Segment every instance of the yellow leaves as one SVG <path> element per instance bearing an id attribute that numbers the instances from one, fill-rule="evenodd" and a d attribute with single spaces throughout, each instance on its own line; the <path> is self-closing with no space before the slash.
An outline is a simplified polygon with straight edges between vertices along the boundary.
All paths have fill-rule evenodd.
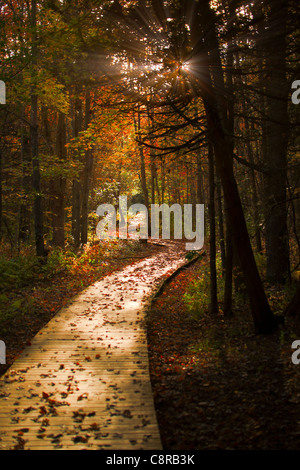
<path id="1" fill-rule="evenodd" d="M 39 94 L 41 102 L 49 107 L 50 107 L 65 114 L 69 112 L 70 103 L 69 100 L 69 96 L 65 89 L 65 86 L 58 82 L 55 78 L 48 76 L 46 72 L 42 71 L 39 77 L 40 80 L 38 86 Z"/>

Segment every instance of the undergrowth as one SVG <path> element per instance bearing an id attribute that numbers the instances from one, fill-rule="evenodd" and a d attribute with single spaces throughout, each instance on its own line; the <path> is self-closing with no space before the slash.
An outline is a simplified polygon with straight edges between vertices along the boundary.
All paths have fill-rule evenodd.
<path id="1" fill-rule="evenodd" d="M 192 318 L 196 319 L 209 310 L 210 296 L 210 267 L 208 262 L 201 262 L 195 277 L 189 284 L 184 295 L 184 300 L 187 310 Z M 294 295 L 297 285 L 296 281 L 288 282 L 284 285 L 270 285 L 265 282 L 265 278 L 266 262 L 265 257 L 261 254 L 255 254 L 257 266 L 265 286 L 266 294 L 271 308 L 274 313 L 281 315 L 288 303 Z M 238 283 L 238 288 L 235 287 L 235 275 L 237 271 L 233 269 L 233 308 L 236 309 L 242 308 L 247 301 L 246 289 L 243 282 Z M 216 258 L 217 278 L 217 293 L 220 311 L 222 311 L 223 300 L 224 298 L 225 277 L 223 273 L 220 253 L 218 253 Z"/>

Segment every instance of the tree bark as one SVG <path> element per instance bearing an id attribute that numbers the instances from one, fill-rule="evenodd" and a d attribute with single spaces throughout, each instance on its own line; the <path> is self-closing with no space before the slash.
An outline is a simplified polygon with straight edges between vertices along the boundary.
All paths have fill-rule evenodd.
<path id="1" fill-rule="evenodd" d="M 233 278 L 233 267 L 234 249 L 232 241 L 232 232 L 231 227 L 230 216 L 228 212 L 229 210 L 225 202 L 225 212 L 226 228 L 225 243 L 226 247 L 225 262 L 225 274 L 224 295 L 224 299 L 223 312 L 225 316 L 230 316 L 232 313 L 232 300 Z"/>
<path id="2" fill-rule="evenodd" d="M 32 185 L 30 168 L 32 165 L 31 161 L 31 157 L 30 138 L 28 130 L 22 122 L 21 137 L 21 147 L 22 169 L 22 189 L 23 195 L 19 213 L 19 225 L 18 242 L 18 246 L 20 246 L 20 241 L 25 242 L 29 240 L 31 229 L 31 212 L 28 199 L 28 195 L 30 194 Z M 24 117 L 24 107 L 22 110 L 22 117 Z"/>
<path id="3" fill-rule="evenodd" d="M 260 226 L 259 200 L 257 192 L 257 185 L 255 173 L 254 168 L 250 168 L 250 172 L 252 192 L 253 203 L 254 211 L 253 209 L 254 214 L 254 218 L 253 223 L 255 228 L 255 232 L 256 248 L 258 253 L 262 253 L 261 231 Z M 252 164 L 254 163 L 254 158 L 252 145 L 250 140 L 248 140 L 247 145 L 247 150 L 249 162 Z M 247 131 L 249 131 L 249 125 L 246 119 L 245 126 Z"/>
<path id="4" fill-rule="evenodd" d="M 80 172 L 78 172 L 77 178 L 74 178 L 72 186 L 72 233 L 74 241 L 74 246 L 75 250 L 78 250 L 80 243 L 81 226 L 80 222 L 81 208 L 81 191 Z M 75 98 L 74 121 L 74 136 L 76 139 L 79 135 L 79 133 L 82 129 L 82 105 L 78 89 L 77 91 L 77 95 Z M 80 161 L 80 159 L 77 155 L 78 161 Z"/>
<path id="5" fill-rule="evenodd" d="M 81 243 L 85 245 L 88 241 L 88 205 L 89 195 L 91 183 L 91 178 L 93 163 L 93 157 L 92 150 L 89 149 L 85 151 L 85 162 L 83 172 L 82 196 L 81 217 Z M 87 129 L 89 125 L 90 121 L 91 99 L 90 93 L 88 90 L 86 93 L 85 120 L 85 128 Z"/>
<path id="6" fill-rule="evenodd" d="M 138 147 L 140 155 L 140 178 L 145 204 L 149 212 L 149 198 L 147 184 L 146 171 L 145 162 L 145 158 L 143 150 L 143 146 L 139 142 Z M 135 132 L 139 139 L 140 141 L 141 123 L 141 117 L 140 106 L 138 106 L 137 115 L 137 120 L 134 115 Z"/>
<path id="7" fill-rule="evenodd" d="M 37 25 L 36 14 L 37 16 L 37 5 L 36 0 L 32 0 L 31 5 L 31 17 L 32 39 L 32 75 L 33 81 L 31 91 L 31 110 L 30 133 L 31 150 L 33 174 L 32 175 L 32 180 L 34 195 L 34 219 L 35 233 L 36 253 L 39 258 L 46 258 L 46 252 L 44 244 L 44 234 L 43 213 L 41 187 L 41 182 L 39 156 L 39 142 L 38 119 L 38 97 L 36 88 L 37 70 L 37 58 L 38 54 L 37 35 L 36 29 Z"/>
<path id="8" fill-rule="evenodd" d="M 3 215 L 2 198 L 2 161 L 2 150 L 0 147 L 0 240 L 1 242 L 2 236 L 3 219 Z"/>
<path id="9" fill-rule="evenodd" d="M 202 168 L 201 159 L 201 155 L 197 155 L 197 203 L 200 204 L 204 204 L 204 198 L 203 181 Z"/>
<path id="10" fill-rule="evenodd" d="M 218 215 L 219 237 L 220 250 L 221 256 L 222 270 L 223 276 L 225 275 L 226 265 L 226 253 L 225 244 L 224 223 L 223 216 L 222 195 L 222 190 L 220 181 L 217 178 L 217 186 L 216 184 L 217 192 L 217 199 Z"/>
<path id="11" fill-rule="evenodd" d="M 210 236 L 210 304 L 209 309 L 211 314 L 215 314 L 218 313 L 217 283 L 216 256 L 216 242 L 215 209 L 215 169 L 214 160 L 213 149 L 211 144 L 209 144 L 208 151 L 209 173 L 209 214 Z"/>
<path id="12" fill-rule="evenodd" d="M 64 227 L 65 223 L 65 208 L 64 204 L 66 185 L 66 179 L 60 175 L 51 182 L 52 211 L 53 246 L 64 248 L 65 246 L 65 231 Z M 63 161 L 66 157 L 66 126 L 64 114 L 60 113 L 58 119 L 56 141 L 56 154 L 59 159 Z"/>
<path id="13" fill-rule="evenodd" d="M 266 75 L 266 112 L 267 116 L 266 127 L 266 141 L 264 157 L 264 162 L 268 169 L 264 182 L 265 192 L 265 222 L 267 269 L 266 275 L 269 282 L 274 283 L 285 283 L 290 277 L 289 254 L 287 219 L 286 189 L 287 183 L 287 158 L 288 136 L 288 98 L 289 90 L 286 73 L 286 30 L 288 2 L 284 0 L 270 0 L 266 2 L 270 8 L 268 19 L 268 27 L 265 33 Z"/>

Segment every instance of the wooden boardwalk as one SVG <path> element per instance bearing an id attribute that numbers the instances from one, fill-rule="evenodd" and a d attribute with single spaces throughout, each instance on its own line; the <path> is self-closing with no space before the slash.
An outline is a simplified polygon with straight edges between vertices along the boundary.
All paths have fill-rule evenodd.
<path id="1" fill-rule="evenodd" d="M 156 418 L 149 374 L 147 343 L 144 313 L 145 302 L 163 275 L 172 272 L 185 262 L 181 250 L 170 248 L 169 253 L 163 252 L 129 266 L 123 270 L 107 277 L 91 286 L 74 299 L 68 307 L 62 309 L 37 335 L 30 345 L 0 380 L 0 450 L 26 449 L 35 450 L 77 449 L 100 450 L 161 450 L 161 443 Z"/>

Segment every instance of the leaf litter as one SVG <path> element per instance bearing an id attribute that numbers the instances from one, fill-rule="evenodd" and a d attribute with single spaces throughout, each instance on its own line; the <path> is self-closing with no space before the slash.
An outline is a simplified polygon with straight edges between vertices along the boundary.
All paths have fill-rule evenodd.
<path id="1" fill-rule="evenodd" d="M 150 371 L 156 411 L 164 450 L 292 450 L 299 449 L 300 421 L 300 367 L 291 363 L 291 344 L 296 337 L 300 338 L 300 326 L 291 319 L 286 319 L 285 325 L 276 333 L 266 336 L 253 335 L 253 325 L 247 302 L 236 303 L 232 317 L 226 319 L 222 313 L 222 302 L 219 315 L 210 315 L 205 310 L 196 317 L 191 315 L 183 299 L 189 283 L 199 275 L 203 260 L 177 275 L 152 304 L 147 318 Z"/>

